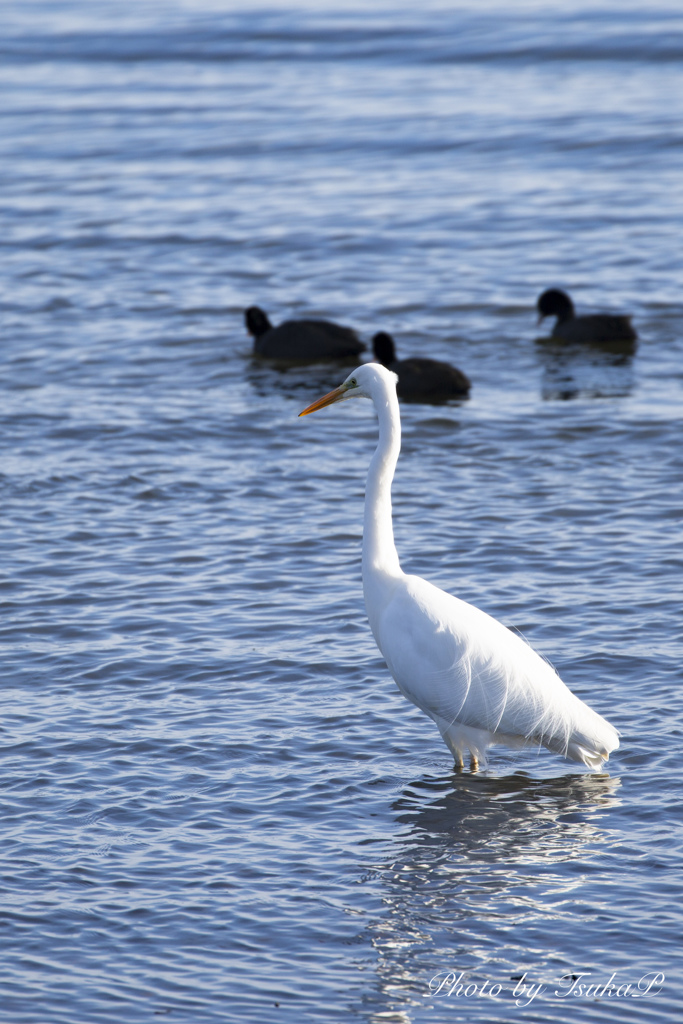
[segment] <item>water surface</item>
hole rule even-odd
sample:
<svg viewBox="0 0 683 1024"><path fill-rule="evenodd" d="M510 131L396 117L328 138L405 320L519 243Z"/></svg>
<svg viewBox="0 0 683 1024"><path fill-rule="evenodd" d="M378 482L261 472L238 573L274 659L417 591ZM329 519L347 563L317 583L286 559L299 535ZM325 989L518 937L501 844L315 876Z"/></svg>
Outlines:
<svg viewBox="0 0 683 1024"><path fill-rule="evenodd" d="M5 5L0 50L2 577L2 781L0 1019L19 1024L143 1021L230 1022L677 1021L681 1003L681 589L682 445L683 19L676 3L583 5L566 14L542 3L348 7L147 3L90 5L36 0ZM620 729L623 743L602 775L588 775L547 752L495 750L486 773L457 775L434 726L399 695L372 641L361 598L360 548L364 478L377 433L371 405L358 402L298 421L297 412L348 372L335 366L281 368L253 361L241 316L255 302L277 321L296 315L327 316L355 326L367 341L378 328L393 332L401 355L427 354L457 363L474 382L469 401L402 407L404 440L394 488L395 534L403 565L518 628L575 690ZM567 287L579 308L632 312L641 339L635 357L538 344L534 301L547 286Z"/></svg>

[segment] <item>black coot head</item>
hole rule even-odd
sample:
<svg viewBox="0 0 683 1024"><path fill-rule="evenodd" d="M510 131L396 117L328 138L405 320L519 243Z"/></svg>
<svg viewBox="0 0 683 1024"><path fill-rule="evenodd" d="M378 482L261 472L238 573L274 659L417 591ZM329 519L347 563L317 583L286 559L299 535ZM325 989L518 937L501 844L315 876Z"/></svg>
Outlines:
<svg viewBox="0 0 683 1024"><path fill-rule="evenodd" d="M251 306L245 312L245 321L247 330L251 336L257 338L272 329L272 325L267 315L263 310L256 306Z"/></svg>
<svg viewBox="0 0 683 1024"><path fill-rule="evenodd" d="M393 339L387 332L377 332L373 338L373 354L378 362L387 367L395 361L395 348Z"/></svg>
<svg viewBox="0 0 683 1024"><path fill-rule="evenodd" d="M563 291L559 289L548 289L539 298L537 302L537 307L539 314L539 322L547 316L557 316L560 320L564 320L572 318L574 314L574 309L572 301L568 295Z"/></svg>

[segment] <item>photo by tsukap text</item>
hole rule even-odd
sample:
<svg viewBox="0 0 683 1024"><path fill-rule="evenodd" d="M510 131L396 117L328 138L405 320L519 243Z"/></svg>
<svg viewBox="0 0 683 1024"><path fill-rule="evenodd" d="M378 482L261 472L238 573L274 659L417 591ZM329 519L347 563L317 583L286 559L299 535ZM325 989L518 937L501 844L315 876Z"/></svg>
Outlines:
<svg viewBox="0 0 683 1024"><path fill-rule="evenodd" d="M527 972L506 982L488 980L474 981L465 972L443 971L434 976L429 983L429 995L454 999L471 999L485 997L496 999L513 999L518 1007L528 1006L538 999L570 999L577 998L606 999L629 999L652 998L661 992L666 979L662 971L651 971L626 977L614 972L607 978L598 976L592 972L574 972L565 974L555 982L537 981L529 977Z"/></svg>

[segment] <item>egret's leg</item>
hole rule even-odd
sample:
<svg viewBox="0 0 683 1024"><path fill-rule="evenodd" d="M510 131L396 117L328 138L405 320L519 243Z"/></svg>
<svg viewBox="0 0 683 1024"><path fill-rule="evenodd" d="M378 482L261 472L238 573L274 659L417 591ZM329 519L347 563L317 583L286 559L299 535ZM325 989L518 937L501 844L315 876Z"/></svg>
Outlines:
<svg viewBox="0 0 683 1024"><path fill-rule="evenodd" d="M474 773L474 772L478 772L479 768L479 763L478 759L475 755L471 753L470 756L470 771Z"/></svg>

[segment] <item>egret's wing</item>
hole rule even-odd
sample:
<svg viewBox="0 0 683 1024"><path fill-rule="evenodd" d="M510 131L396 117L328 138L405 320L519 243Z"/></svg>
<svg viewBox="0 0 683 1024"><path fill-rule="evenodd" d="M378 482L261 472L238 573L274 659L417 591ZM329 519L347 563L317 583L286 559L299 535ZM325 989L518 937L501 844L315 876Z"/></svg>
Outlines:
<svg viewBox="0 0 683 1024"><path fill-rule="evenodd" d="M558 697L575 699L552 669L521 639L485 613L447 594L418 577L405 577L405 585L397 588L378 624L378 644L399 687L406 697L428 714L437 716L450 724L456 722L492 733L541 739L554 733L558 717Z"/></svg>

